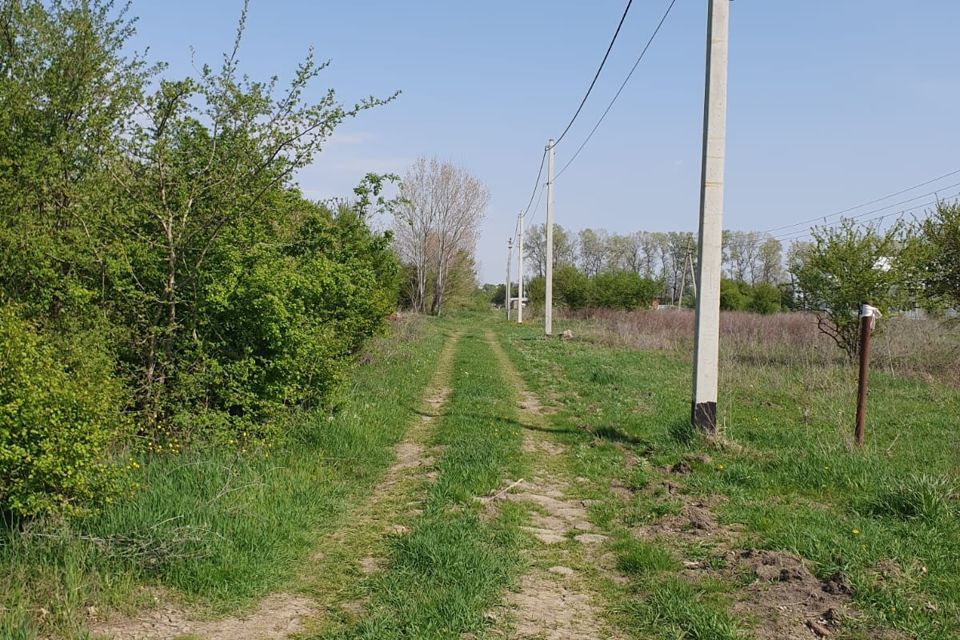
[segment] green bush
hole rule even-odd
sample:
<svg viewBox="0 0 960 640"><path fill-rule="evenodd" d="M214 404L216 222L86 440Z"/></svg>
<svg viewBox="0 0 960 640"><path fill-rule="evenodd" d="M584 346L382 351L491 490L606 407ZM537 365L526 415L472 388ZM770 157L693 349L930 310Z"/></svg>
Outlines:
<svg viewBox="0 0 960 640"><path fill-rule="evenodd" d="M781 297L779 289L774 285L760 281L751 287L751 298L748 306L748 310L758 313L765 314L770 314L775 313L781 310L781 306L780 301Z"/></svg>
<svg viewBox="0 0 960 640"><path fill-rule="evenodd" d="M591 281L591 303L596 307L630 310L645 307L649 307L661 288L660 284L653 280L645 278L634 272L628 271L608 271L596 275Z"/></svg>
<svg viewBox="0 0 960 640"><path fill-rule="evenodd" d="M724 279L721 280L720 295L720 306L722 310L737 311L745 311L750 303L750 294L745 290L750 287L744 282L736 280Z"/></svg>
<svg viewBox="0 0 960 640"><path fill-rule="evenodd" d="M257 250L246 249L243 242L228 242L217 257L216 276L207 287L197 318L195 338L191 337L181 357L186 369L176 380L173 413L179 435L200 433L226 435L233 441L241 434L264 436L274 427L273 421L291 406L312 407L330 402L352 357L367 339L376 333L396 304L399 268L388 245L389 238L373 232L347 208L335 214L325 208L312 206L294 234L295 240L282 247L265 243Z"/></svg>
<svg viewBox="0 0 960 640"><path fill-rule="evenodd" d="M19 318L12 307L6 306L0 309L0 510L18 517L29 517L49 513L78 513L111 497L119 487L120 469L110 461L110 448L123 434L117 382L109 374L109 365L93 347L81 345L75 354L55 349L36 332L33 326Z"/></svg>
<svg viewBox="0 0 960 640"><path fill-rule="evenodd" d="M560 265L554 272L554 298L557 303L571 309L585 308L590 302L590 281L588 277L573 266L567 265Z"/></svg>

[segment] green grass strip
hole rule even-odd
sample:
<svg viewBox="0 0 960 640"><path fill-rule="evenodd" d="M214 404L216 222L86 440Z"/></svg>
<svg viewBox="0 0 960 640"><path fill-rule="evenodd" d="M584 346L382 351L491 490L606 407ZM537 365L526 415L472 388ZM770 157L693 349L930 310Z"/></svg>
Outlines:
<svg viewBox="0 0 960 640"><path fill-rule="evenodd" d="M497 518L485 519L475 498L495 491L506 477L516 478L521 469L521 431L516 419L515 392L503 378L492 350L475 332L464 335L455 358L451 395L439 421L434 443L443 452L438 464L438 480L428 488L423 514L414 522L411 533L393 539L390 562L385 572L370 579L367 614L351 627L326 634L329 638L376 638L380 640L398 638L459 638L464 633L482 631L485 612L499 601L499 595L518 570L522 507L506 502Z"/></svg>

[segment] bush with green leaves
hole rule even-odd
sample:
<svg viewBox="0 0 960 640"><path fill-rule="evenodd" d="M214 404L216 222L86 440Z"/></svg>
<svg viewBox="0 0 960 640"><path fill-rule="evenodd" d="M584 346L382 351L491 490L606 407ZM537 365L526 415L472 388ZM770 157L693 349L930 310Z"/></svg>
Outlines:
<svg viewBox="0 0 960 640"><path fill-rule="evenodd" d="M904 265L909 272L909 282L914 299L919 306L935 310L946 308L960 308L960 201L948 202L938 202L935 209L916 225L915 232L906 242L902 256Z"/></svg>
<svg viewBox="0 0 960 640"><path fill-rule="evenodd" d="M859 308L862 303L869 303L885 314L905 301L907 290L898 256L903 243L903 226L899 223L882 232L872 227L862 225L851 219L844 219L838 226L813 228L812 242L804 246L795 256L791 268L796 278L796 285L804 307L817 315L820 330L834 340L852 361L859 353Z"/></svg>
<svg viewBox="0 0 960 640"><path fill-rule="evenodd" d="M240 48L248 6L244 1L234 46L217 66L202 65L189 77L161 77L162 66L150 66L129 48L136 20L111 0L60 2L16 0L0 7L0 148L0 299L13 304L26 325L4 316L5 335L43 336L34 340L7 340L3 392L11 398L4 420L5 501L22 514L93 505L105 494L107 452L120 435L115 416L128 415L149 449L191 438L267 436L285 409L332 404L345 367L395 308L398 295L398 269L388 234L372 230L366 218L393 206L381 194L393 177L368 174L354 192L355 201L318 204L305 199L294 181L343 121L391 100L372 97L344 105L332 90L316 92L312 88L328 64L308 54L282 87L276 79L253 81L240 71ZM74 378L85 358L98 365L83 381ZM27 451L34 439L46 454ZM14 464L26 451L29 468Z"/></svg>
<svg viewBox="0 0 960 640"><path fill-rule="evenodd" d="M642 277L635 272L619 270L602 272L591 279L591 299L592 305L597 307L630 310L649 307L662 288L657 281Z"/></svg>
<svg viewBox="0 0 960 640"><path fill-rule="evenodd" d="M182 433L218 431L236 439L236 432L263 433L271 429L272 421L292 406L313 407L331 400L354 353L379 329L385 317L395 309L399 268L386 236L372 232L353 210L344 207L335 212L318 205L300 202L302 221L283 244L239 242L227 242L214 258L214 273L201 298L195 331L183 343L182 362L192 365L172 382L176 405L174 415Z"/></svg>
<svg viewBox="0 0 960 640"><path fill-rule="evenodd" d="M48 513L77 514L111 497L120 487L121 469L113 462L112 447L122 440L126 431L121 412L121 386L110 374L111 363L95 345L77 343L71 348L56 348L28 322L20 318L12 306L0 307L0 510L16 517L30 517Z"/></svg>

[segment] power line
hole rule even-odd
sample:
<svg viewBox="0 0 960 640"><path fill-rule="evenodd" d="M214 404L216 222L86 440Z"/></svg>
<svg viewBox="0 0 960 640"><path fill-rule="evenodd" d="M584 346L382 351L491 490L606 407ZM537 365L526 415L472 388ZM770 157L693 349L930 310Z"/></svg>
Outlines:
<svg viewBox="0 0 960 640"><path fill-rule="evenodd" d="M555 177L560 177L564 172L574 161L598 129L626 86L658 34L676 2L676 0L672 0L657 26L648 40L636 61L603 113L588 135L565 165L561 168Z"/></svg>
<svg viewBox="0 0 960 640"><path fill-rule="evenodd" d="M570 129L580 113L595 85L606 62L622 27L632 4L632 0L628 0L627 4L613 36L601 62L581 102L569 123L557 139L554 146L559 143Z"/></svg>
<svg viewBox="0 0 960 640"><path fill-rule="evenodd" d="M928 185L943 179L960 173L960 169L946 173L940 176L887 195L846 209L822 216L786 225L765 230L763 233L769 233L804 225L844 214L888 199ZM924 195L932 195L937 192L932 192ZM957 185L951 185L949 188Z"/></svg>
<svg viewBox="0 0 960 640"><path fill-rule="evenodd" d="M960 191L951 195L930 201L896 212L887 213L869 218L858 220L859 224L863 224L883 219L892 216L897 216L897 219L902 219L906 214L917 210L936 205L945 200L960 197ZM786 240L793 241L797 241L811 234L814 228L790 232L773 238L782 241ZM846 220L856 220L866 215L889 209L890 207L877 209L852 218L846 218L830 224L822 225L818 225L819 228L835 228L841 224Z"/></svg>
<svg viewBox="0 0 960 640"><path fill-rule="evenodd" d="M537 190L541 185L540 181L541 179L547 152L545 149L541 158L540 166L538 172L534 187L527 205L522 215L524 216L528 213L533 202L533 200L537 193Z"/></svg>
<svg viewBox="0 0 960 640"><path fill-rule="evenodd" d="M926 193L889 205L868 211L849 217L848 219L855 220L876 213L897 207L914 201L918 199L930 196L937 196L940 191L960 186L960 182L945 186L938 190ZM936 199L934 201L913 207L910 210L938 203ZM795 231L790 231L779 235L788 236L799 233L803 230L797 230ZM833 216L824 216L826 217L813 219L813 221L818 221L823 220L826 225L826 218ZM804 223L799 223L782 228L794 227ZM826 226L833 226L838 223L834 223Z"/></svg>
<svg viewBox="0 0 960 640"><path fill-rule="evenodd" d="M547 185L543 184L540 188L536 203L533 208L533 218L531 221L531 225L533 224L539 211L540 204L542 197Z"/></svg>

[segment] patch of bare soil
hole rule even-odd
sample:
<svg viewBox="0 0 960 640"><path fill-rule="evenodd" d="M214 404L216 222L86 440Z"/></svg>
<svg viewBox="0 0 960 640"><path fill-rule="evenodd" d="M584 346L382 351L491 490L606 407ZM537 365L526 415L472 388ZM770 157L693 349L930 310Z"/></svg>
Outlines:
<svg viewBox="0 0 960 640"><path fill-rule="evenodd" d="M534 568L521 578L518 591L508 594L506 604L512 637L520 639L557 640L598 640L612 637L601 619L600 610L595 603L595 595L587 586L577 571L567 566L566 558L573 560L573 553L564 544L572 541L584 545L588 554L590 545L606 540L605 536L594 532L587 516L588 501L568 497L569 482L553 471L557 460L566 450L563 446L549 439L543 430L547 426L542 408L536 396L524 389L521 379L496 341L488 333L488 341L496 353L504 374L518 391L521 422L528 427L524 434L523 451L529 455L536 474L531 480L508 481L505 487L493 495L482 499L486 503L488 514L503 500L524 502L533 505L531 524L524 528L537 539L540 545L529 550ZM546 553L561 563L544 569Z"/></svg>
<svg viewBox="0 0 960 640"><path fill-rule="evenodd" d="M852 604L853 589L847 577L841 571L824 580L817 578L802 559L788 553L764 550L737 548L744 543L742 526L734 524L720 524L711 508L717 503L699 499L682 493L674 481L665 481L660 486L664 487L663 498L681 502L680 512L633 530L634 535L647 539L658 539L672 546L710 548L715 561L684 562L683 577L695 581L710 574L736 581L748 577L751 582L736 591L733 613L756 624L752 632L756 640L809 640L834 636L847 618L855 618L858 614ZM871 637L884 638L902 638L897 633L877 630Z"/></svg>
<svg viewBox="0 0 960 640"><path fill-rule="evenodd" d="M758 640L808 640L812 637L827 637L834 633L845 618L855 615L850 605L851 590L845 576L839 574L826 581L821 581L812 574L801 559L786 553L770 551L745 550L731 553L730 568L736 572L749 572L756 578L750 585L738 592L738 600L733 606L734 613L744 614L755 619L757 624L754 634Z"/></svg>
<svg viewBox="0 0 960 640"><path fill-rule="evenodd" d="M511 594L510 603L517 613L513 637L520 639L579 640L605 637L602 628L597 621L597 614L590 595L576 586L576 573L567 568L570 573L566 575L551 571L534 571L522 577L519 592Z"/></svg>
<svg viewBox="0 0 960 640"><path fill-rule="evenodd" d="M321 616L332 607L337 607L359 617L365 607L365 601L355 600L339 603L332 601L319 602L304 597L281 593L271 595L262 600L254 612L244 616L204 620L167 597L158 600L157 606L132 617L115 616L105 621L91 621L89 627L93 636L124 640L172 640L185 635L206 640L269 640L286 638L304 631L305 621ZM400 501L403 489L401 481L413 474L430 475L429 469L434 463L423 445L429 430L449 396L450 390L446 385L458 336L453 336L446 344L438 360L437 369L423 400L425 411L411 425L404 438L395 448L395 460L371 494L344 522L350 525L333 533L327 547L339 550L361 550L360 536L371 530L381 530L383 535L404 535L408 530L405 525L393 523L396 515L386 507ZM350 559L356 566L356 576L368 575L380 570L381 560L373 554ZM313 555L308 571L320 574L327 573L324 567L343 561L343 553L331 554L330 558L321 552ZM416 513L419 502L407 502L408 515Z"/></svg>
<svg viewBox="0 0 960 640"><path fill-rule="evenodd" d="M275 594L263 599L255 611L246 616L204 621L194 619L186 609L177 605L162 605L131 618L115 619L108 622L89 625L92 635L119 639L142 640L165 640L187 635L200 637L206 640L269 640L286 638L303 630L303 621L317 610L313 600L288 594Z"/></svg>

